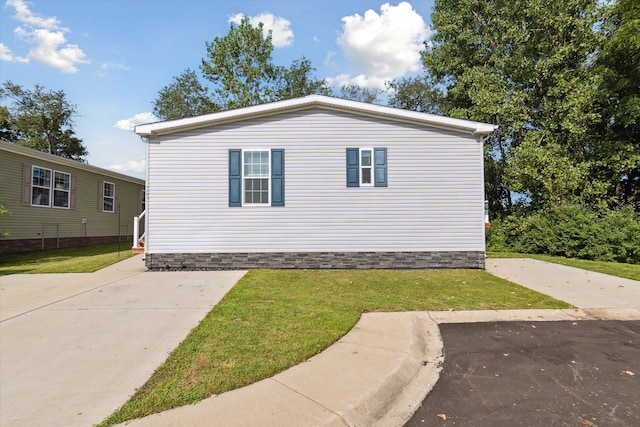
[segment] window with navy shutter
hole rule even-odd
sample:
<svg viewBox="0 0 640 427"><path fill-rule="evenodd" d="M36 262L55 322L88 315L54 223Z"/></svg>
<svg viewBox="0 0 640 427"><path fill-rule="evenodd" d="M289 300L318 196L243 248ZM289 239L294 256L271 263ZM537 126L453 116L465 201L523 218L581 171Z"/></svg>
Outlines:
<svg viewBox="0 0 640 427"><path fill-rule="evenodd" d="M346 148L346 175L347 187L365 187L369 186L382 187L387 187L387 148Z"/></svg>
<svg viewBox="0 0 640 427"><path fill-rule="evenodd" d="M229 154L229 207L272 205L270 206L284 206L284 184L285 180L284 173L284 149L260 150L252 150L230 149Z"/></svg>

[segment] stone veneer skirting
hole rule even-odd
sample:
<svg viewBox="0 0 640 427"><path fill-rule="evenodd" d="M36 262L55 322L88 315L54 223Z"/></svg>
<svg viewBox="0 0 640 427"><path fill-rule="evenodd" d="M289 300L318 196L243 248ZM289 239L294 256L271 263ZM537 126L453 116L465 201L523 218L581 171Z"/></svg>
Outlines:
<svg viewBox="0 0 640 427"><path fill-rule="evenodd" d="M282 269L417 269L462 268L485 269L485 251L439 251L437 252L335 252L273 253L182 253L160 254L146 253L145 258L146 266L151 270L230 270L259 268Z"/></svg>

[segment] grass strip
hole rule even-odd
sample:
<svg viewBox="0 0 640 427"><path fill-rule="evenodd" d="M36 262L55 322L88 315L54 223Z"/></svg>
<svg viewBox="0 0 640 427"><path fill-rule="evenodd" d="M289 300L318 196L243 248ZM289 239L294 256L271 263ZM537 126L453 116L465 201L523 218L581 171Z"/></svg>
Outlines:
<svg viewBox="0 0 640 427"><path fill-rule="evenodd" d="M129 242L122 242L113 244L99 245L62 249L45 250L25 253L0 255L0 275L19 274L66 273L84 273L96 271L133 256Z"/></svg>
<svg viewBox="0 0 640 427"><path fill-rule="evenodd" d="M382 311L508 309L535 308L569 308L567 304L478 270L251 270L240 281L171 354L167 360L124 406L100 425L107 426L188 404L256 382L302 362L332 345L354 326L363 312Z"/></svg>
<svg viewBox="0 0 640 427"><path fill-rule="evenodd" d="M491 258L531 258L554 263L583 269L630 279L640 281L640 264L632 264L613 262L587 260L540 254L526 254L506 252L489 252L488 255Z"/></svg>

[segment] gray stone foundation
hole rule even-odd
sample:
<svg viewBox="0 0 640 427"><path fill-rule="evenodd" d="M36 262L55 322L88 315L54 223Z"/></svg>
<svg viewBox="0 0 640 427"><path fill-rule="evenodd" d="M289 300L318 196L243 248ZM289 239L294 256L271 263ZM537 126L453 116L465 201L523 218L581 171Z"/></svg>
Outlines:
<svg viewBox="0 0 640 427"><path fill-rule="evenodd" d="M259 268L282 269L417 269L462 268L485 269L485 253L480 251L443 251L441 252L316 252L294 253L184 253L160 254L146 253L145 258L146 266L151 270L233 270Z"/></svg>

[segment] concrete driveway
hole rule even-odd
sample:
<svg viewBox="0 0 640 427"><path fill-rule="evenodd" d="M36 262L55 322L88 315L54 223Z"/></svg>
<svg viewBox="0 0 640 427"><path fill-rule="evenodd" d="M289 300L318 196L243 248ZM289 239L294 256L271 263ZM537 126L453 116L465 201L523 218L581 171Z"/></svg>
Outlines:
<svg viewBox="0 0 640 427"><path fill-rule="evenodd" d="M199 272L146 272L140 255L94 273L77 274L12 275L0 277L0 426L89 426L100 422L123 404L151 375L170 353L243 275L245 271Z"/></svg>

